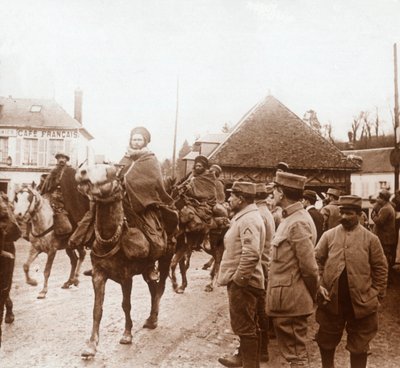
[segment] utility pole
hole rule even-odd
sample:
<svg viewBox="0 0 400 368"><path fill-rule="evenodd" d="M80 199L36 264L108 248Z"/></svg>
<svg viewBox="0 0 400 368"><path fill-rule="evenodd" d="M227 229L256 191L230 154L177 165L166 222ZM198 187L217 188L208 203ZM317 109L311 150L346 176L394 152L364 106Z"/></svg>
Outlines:
<svg viewBox="0 0 400 368"><path fill-rule="evenodd" d="M175 120L174 139L173 149L172 168L172 178L175 178L176 158L176 149L177 129L178 121L179 101L179 78L177 78L177 85L176 104L176 116Z"/></svg>
<svg viewBox="0 0 400 368"><path fill-rule="evenodd" d="M394 105L394 114L395 136L395 148L397 159L399 155L400 145L400 137L399 114L398 90L398 81L397 58L397 44L395 43L393 47L394 57L394 100L395 98ZM394 172L395 177L394 179L395 191L399 190L399 166L400 162L398 158L394 163L395 173Z"/></svg>

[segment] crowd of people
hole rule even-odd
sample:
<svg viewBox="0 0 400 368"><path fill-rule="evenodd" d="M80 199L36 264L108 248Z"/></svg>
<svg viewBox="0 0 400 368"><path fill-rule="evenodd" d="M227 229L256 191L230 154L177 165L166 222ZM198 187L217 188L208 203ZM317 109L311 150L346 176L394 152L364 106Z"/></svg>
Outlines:
<svg viewBox="0 0 400 368"><path fill-rule="evenodd" d="M362 208L362 199L354 195L346 195L336 188L329 188L324 198L306 187L307 178L290 172L288 164L278 163L274 182L268 183L234 182L231 188L226 190L220 177L222 170L219 165L210 165L206 156L197 156L191 173L175 186L171 194L166 191L157 159L147 146L151 139L150 133L143 126L132 129L127 152L119 164L119 176L125 188L124 207L130 226L138 227L149 241L151 257L154 261L148 271L147 281L158 280L156 259L166 251L170 235L165 230L165 207L171 208L169 213L191 206L204 229L210 229L216 216L230 217L229 227L224 238L224 251L217 282L227 288L231 326L234 333L239 336L240 346L234 354L218 358L221 364L228 367L258 367L260 361L268 361L268 332L272 325L282 354L292 367L308 367L309 363L306 342L308 319L315 311L319 328L315 339L320 349L323 368L334 367L334 355L345 328L347 333L347 348L350 353L351 367L366 367L370 342L378 330L378 308L385 294L388 273L400 260L400 251L397 246L398 226L396 216L400 202L384 189L373 202L370 227ZM55 216L55 233L63 236L68 235L70 247L88 245L93 239L93 206L78 201L79 194L67 189L76 171L67 165L69 158L65 153L58 153L56 166L40 185L42 193L50 196ZM320 210L314 206L319 198L325 203ZM229 193L227 202L225 193Z"/></svg>

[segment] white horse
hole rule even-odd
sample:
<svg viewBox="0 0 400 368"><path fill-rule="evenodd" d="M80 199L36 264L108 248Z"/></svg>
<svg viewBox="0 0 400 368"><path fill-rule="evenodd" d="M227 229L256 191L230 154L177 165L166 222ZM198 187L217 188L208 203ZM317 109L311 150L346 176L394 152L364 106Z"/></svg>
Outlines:
<svg viewBox="0 0 400 368"><path fill-rule="evenodd" d="M69 278L61 287L66 289L73 285L77 286L80 283L78 277L80 268L85 256L85 251L83 248L77 249L78 256L74 250L67 247L68 237L60 237L55 235L54 230L53 217L54 213L47 195L42 196L35 188L25 187L15 194L14 213L18 218L28 219L32 225L29 234L29 239L31 246L28 258L26 262L23 266L27 283L33 286L37 286L37 281L33 279L29 276L29 267L39 254L43 252L47 254L47 259L44 274L44 285L37 298L42 300L46 296L48 289L48 281L51 271L52 266L57 250L65 249L71 261L71 269Z"/></svg>

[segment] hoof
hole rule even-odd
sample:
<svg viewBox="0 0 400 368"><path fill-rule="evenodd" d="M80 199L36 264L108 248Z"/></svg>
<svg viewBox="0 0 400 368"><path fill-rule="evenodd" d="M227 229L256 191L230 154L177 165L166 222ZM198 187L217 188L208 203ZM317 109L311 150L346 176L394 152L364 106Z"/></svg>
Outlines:
<svg viewBox="0 0 400 368"><path fill-rule="evenodd" d="M182 294L183 294L185 290L186 289L181 286L179 287L175 290L177 292L175 293Z"/></svg>
<svg viewBox="0 0 400 368"><path fill-rule="evenodd" d="M132 335L124 335L120 340L119 344L127 345L132 344Z"/></svg>
<svg viewBox="0 0 400 368"><path fill-rule="evenodd" d="M73 285L76 287L78 287L80 282L79 279L74 279L73 281Z"/></svg>
<svg viewBox="0 0 400 368"><path fill-rule="evenodd" d="M71 285L72 284L68 281L69 282L65 282L61 287L63 289L69 289Z"/></svg>
<svg viewBox="0 0 400 368"><path fill-rule="evenodd" d="M95 343L88 342L86 347L85 348L81 353L81 357L85 359L89 359L94 357L96 354L96 348L94 344Z"/></svg>
<svg viewBox="0 0 400 368"><path fill-rule="evenodd" d="M143 326L143 328L154 329L157 327L157 321L154 321L149 318L150 319L147 319Z"/></svg>
<svg viewBox="0 0 400 368"><path fill-rule="evenodd" d="M204 290L207 292L212 292L213 290L213 286L211 285L206 285Z"/></svg>
<svg viewBox="0 0 400 368"><path fill-rule="evenodd" d="M46 292L40 292L37 297L37 299L45 299L46 295Z"/></svg>
<svg viewBox="0 0 400 368"><path fill-rule="evenodd" d="M36 286L38 285L37 281L33 279L29 279L28 281L27 279L27 284L31 285L32 286Z"/></svg>
<svg viewBox="0 0 400 368"><path fill-rule="evenodd" d="M5 323L10 324L14 322L15 318L14 314L12 313L7 313L5 317Z"/></svg>

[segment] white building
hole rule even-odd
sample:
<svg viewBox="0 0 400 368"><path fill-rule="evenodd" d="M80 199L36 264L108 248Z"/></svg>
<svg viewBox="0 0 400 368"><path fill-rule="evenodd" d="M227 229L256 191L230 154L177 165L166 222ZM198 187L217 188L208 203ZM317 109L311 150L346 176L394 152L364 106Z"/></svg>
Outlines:
<svg viewBox="0 0 400 368"><path fill-rule="evenodd" d="M71 166L76 167L85 162L89 164L94 163L94 154L89 143L94 137L82 126L82 91L75 91L75 110L73 118L59 105L54 100L38 99L21 99L9 97L8 98L0 97L0 190L6 193L12 198L15 190L22 184L28 184L34 182L39 183L41 174L49 172L56 163L54 156L57 152L62 151L69 155Z"/></svg>

